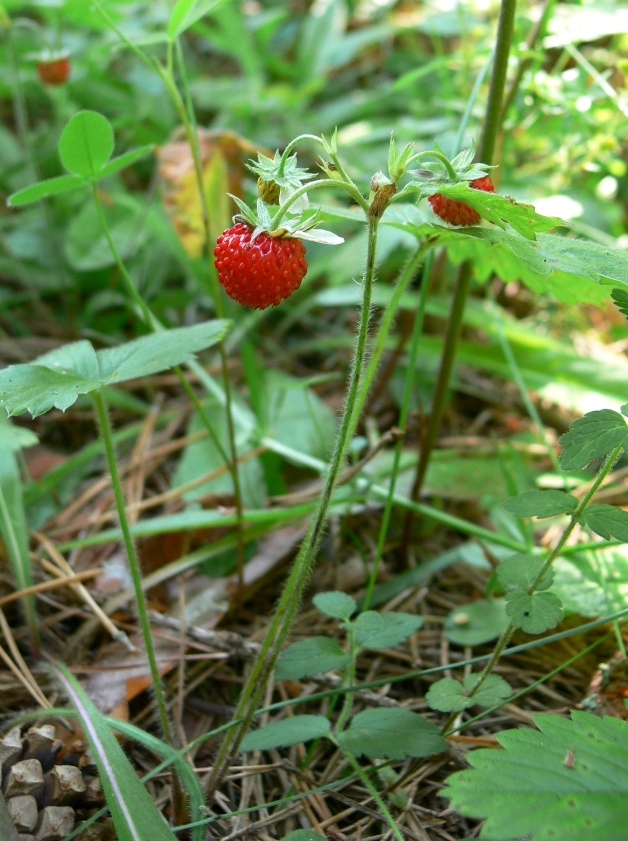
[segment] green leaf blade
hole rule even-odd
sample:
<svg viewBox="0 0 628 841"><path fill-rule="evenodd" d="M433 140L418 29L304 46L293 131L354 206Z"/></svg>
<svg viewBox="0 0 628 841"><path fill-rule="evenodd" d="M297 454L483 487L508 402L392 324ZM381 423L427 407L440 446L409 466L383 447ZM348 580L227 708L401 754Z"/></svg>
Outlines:
<svg viewBox="0 0 628 841"><path fill-rule="evenodd" d="M111 176L147 156L151 154L154 150L154 145L150 144L129 151L112 159L101 168L99 172L99 179L103 179Z"/></svg>
<svg viewBox="0 0 628 841"><path fill-rule="evenodd" d="M418 714L406 709L398 707L366 710L357 714L352 720L349 727L336 736L340 748L358 756L365 755L372 758L391 759L403 759L407 757L425 757L446 751L450 747L436 726Z"/></svg>
<svg viewBox="0 0 628 841"><path fill-rule="evenodd" d="M326 615L344 621L348 621L357 608L357 604L353 598L342 592L338 591L331 591L314 595L313 602L316 608Z"/></svg>
<svg viewBox="0 0 628 841"><path fill-rule="evenodd" d="M84 110L73 116L66 126L59 141L59 154L64 167L71 173L85 180L94 180L98 178L102 169L111 156L114 148L114 134L110 123L104 116L94 111Z"/></svg>
<svg viewBox="0 0 628 841"><path fill-rule="evenodd" d="M506 595L506 611L510 616L513 625L530 634L540 634L557 626L563 617L562 603L555 594L548 592L537 592L530 594L524 589L514 589Z"/></svg>
<svg viewBox="0 0 628 841"><path fill-rule="evenodd" d="M175 836L168 827L149 793L142 784L119 743L111 731L104 716L96 707L67 668L58 663L53 669L78 713L95 762L98 767L100 777L119 841L145 841L148 837L155 841L175 841Z"/></svg>
<svg viewBox="0 0 628 841"><path fill-rule="evenodd" d="M303 678L323 674L336 669L343 669L351 659L334 640L327 637L317 636L294 643L281 653L278 659L275 671L276 680L299 680Z"/></svg>
<svg viewBox="0 0 628 841"><path fill-rule="evenodd" d="M443 795L452 801L450 806L465 816L486 819L481 836L488 839L510 839L526 837L532 841L549 841L548 828L552 828L554 841L622 841L628 816L628 802L624 794L628 789L628 753L625 749L628 727L626 722L611 717L601 718L584 712L572 712L571 720L556 716L542 716L534 720L540 731L521 728L504 732L497 737L504 750L477 750L468 755L472 770L459 772L449 777Z"/></svg>
<svg viewBox="0 0 628 841"><path fill-rule="evenodd" d="M534 490L525 492L503 502L505 508L516 516L524 518L533 517L544 518L556 516L563 514L572 514L576 509L578 504L575 497L563 491L551 489L547 490Z"/></svg>
<svg viewBox="0 0 628 841"><path fill-rule="evenodd" d="M595 504L588 507L585 511L581 519L582 523L590 528L597 534L607 540L615 539L628 544L628 513L620 508L605 504Z"/></svg>
<svg viewBox="0 0 628 841"><path fill-rule="evenodd" d="M240 750L244 752L256 750L268 750L280 747L285 747L323 737L329 734L331 730L331 725L328 719L320 715L310 715L305 714L292 716L281 721L273 722L246 735L241 743Z"/></svg>
<svg viewBox="0 0 628 841"><path fill-rule="evenodd" d="M393 647L402 643L424 624L422 617L400 612L378 613L374 611L366 611L358 616L353 623L356 647L377 650Z"/></svg>
<svg viewBox="0 0 628 841"><path fill-rule="evenodd" d="M622 415L610 409L602 409L589 412L574 422L566 433L562 435L559 442L564 448L559 459L564 470L574 470L583 469L593 460L606 457L618 446L628 447L628 428Z"/></svg>
<svg viewBox="0 0 628 841"><path fill-rule="evenodd" d="M9 196L6 203L11 207L19 207L34 203L46 198L75 190L84 185L84 179L74 174L67 174L36 183L20 190Z"/></svg>

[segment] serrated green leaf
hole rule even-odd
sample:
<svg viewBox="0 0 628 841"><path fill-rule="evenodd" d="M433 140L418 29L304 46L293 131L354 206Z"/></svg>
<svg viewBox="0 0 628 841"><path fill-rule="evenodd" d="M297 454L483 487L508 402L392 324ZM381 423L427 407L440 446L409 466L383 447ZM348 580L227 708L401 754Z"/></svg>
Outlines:
<svg viewBox="0 0 628 841"><path fill-rule="evenodd" d="M111 156L114 148L114 135L110 122L102 115L93 111L85 110L78 113L71 118L62 133L59 143L59 154L62 162L67 170L83 179L95 180L100 172Z"/></svg>
<svg viewBox="0 0 628 841"><path fill-rule="evenodd" d="M446 619L444 629L446 637L450 642L458 645L469 646L481 645L497 638L505 630L509 623L505 608L505 599L500 598L488 600L481 600L458 607L451 612Z"/></svg>
<svg viewBox="0 0 628 841"><path fill-rule="evenodd" d="M574 470L583 469L594 459L603 458L608 455L618 446L622 445L624 449L628 449L628 427L622 415L610 409L603 409L589 412L572 423L570 429L561 437L559 442L564 448L560 457L561 466L566 470Z"/></svg>
<svg viewBox="0 0 628 841"><path fill-rule="evenodd" d="M129 151L112 159L99 170L99 179L103 179L111 176L147 156L152 153L155 147L152 145L145 145Z"/></svg>
<svg viewBox="0 0 628 841"><path fill-rule="evenodd" d="M363 711L354 716L349 727L337 736L338 745L344 750L358 756L364 755L374 758L403 759L407 757L426 757L448 750L449 746L436 726L418 714L403 708L377 708Z"/></svg>
<svg viewBox="0 0 628 841"><path fill-rule="evenodd" d="M544 592L536 592L530 595L527 591L518 589L509 592L506 597L506 611L510 617L513 625L530 634L540 634L555 627L561 621L563 614L562 604L560 600L554 593Z"/></svg>
<svg viewBox="0 0 628 841"><path fill-rule="evenodd" d="M353 623L356 647L360 648L375 649L382 649L395 646L403 642L422 626L423 622L422 617L400 612L378 613L374 611L366 611L358 616Z"/></svg>
<svg viewBox="0 0 628 841"><path fill-rule="evenodd" d="M147 335L114 348L95 351L89 342L83 340L70 344L39 357L33 363L9 366L0 372L0 405L11 415L29 411L34 417L55 407L63 411L75 402L79 395L88 393L103 385L107 385L138 377L150 375L190 360L195 353L218 342L226 333L228 322L219 320Z"/></svg>
<svg viewBox="0 0 628 841"><path fill-rule="evenodd" d="M275 679L280 680L299 680L303 678L326 673L333 670L344 668L351 658L334 640L327 637L316 636L292 644L279 656L275 671Z"/></svg>
<svg viewBox="0 0 628 841"><path fill-rule="evenodd" d="M472 699L475 704L486 708L501 705L512 695L512 690L510 686L504 679L497 675L491 674L486 678L477 692L473 695ZM464 681L465 689L470 696L480 679L481 673L469 675Z"/></svg>
<svg viewBox="0 0 628 841"><path fill-rule="evenodd" d="M597 504L588 506L580 520L598 535L608 540L613 539L628 543L628 512L614 506L603 504Z"/></svg>
<svg viewBox="0 0 628 841"><path fill-rule="evenodd" d="M544 518L556 516L562 514L570 514L574 512L578 503L575 497L563 491L551 490L534 490L525 492L507 500L503 504L506 509L518 517L533 517Z"/></svg>
<svg viewBox="0 0 628 841"><path fill-rule="evenodd" d="M518 589L528 590L532 587L546 561L541 557L523 553L517 553L501 561L497 569L497 578L503 589L507 591ZM550 568L544 576L540 583L535 586L537 590L545 590L551 585L553 578L553 572Z"/></svg>
<svg viewBox="0 0 628 841"><path fill-rule="evenodd" d="M244 752L255 750L267 750L280 747L285 747L323 737L329 734L331 730L331 725L328 719L320 715L310 715L304 714L290 717L281 721L273 722L246 735L241 743L240 750Z"/></svg>
<svg viewBox="0 0 628 841"><path fill-rule="evenodd" d="M556 715L540 716L534 719L539 731L523 728L503 732L497 737L504 750L481 749L470 753L467 759L474 768L451 775L442 794L451 800L451 807L464 816L487 820L479 836L490 841L510 841L524 837L531 841L623 841L628 820L628 752L625 747L628 737L628 723L612 717L601 718L587 713L574 711L569 719Z"/></svg>
<svg viewBox="0 0 628 841"><path fill-rule="evenodd" d="M463 183L453 186L435 187L433 191L473 208L485 219L501 227L507 224L523 237L530 240L536 239L536 233L545 232L565 223L561 219L543 216L537 213L533 206L520 203L494 193L490 193L471 188L468 184Z"/></svg>
<svg viewBox="0 0 628 841"><path fill-rule="evenodd" d="M432 684L426 695L426 701L432 709L442 712L459 712L470 707L474 704L474 700L469 698L462 683L452 678L444 678Z"/></svg>
<svg viewBox="0 0 628 841"><path fill-rule="evenodd" d="M14 193L7 200L7 204L11 207L18 207L30 204L51 196L73 191L85 184L84 179L76 175L71 174L67 174L33 184Z"/></svg>
<svg viewBox="0 0 628 841"><path fill-rule="evenodd" d="M101 350L97 353L102 384L112 384L139 377L148 376L192 360L194 354L216 344L225 336L230 322L223 320L213 320L187 327L176 328L147 335L115 347Z"/></svg>
<svg viewBox="0 0 628 841"><path fill-rule="evenodd" d="M345 593L338 591L331 591L315 595L313 599L313 603L318 610L328 616L341 620L348 621L353 614L357 610L357 605L354 599Z"/></svg>
<svg viewBox="0 0 628 841"><path fill-rule="evenodd" d="M54 670L80 717L84 732L89 743L92 757L98 768L100 778L119 841L145 841L148 837L154 841L175 841L175 837L164 821L162 814L140 780L118 741L111 731L104 716L96 707L67 668L58 663Z"/></svg>

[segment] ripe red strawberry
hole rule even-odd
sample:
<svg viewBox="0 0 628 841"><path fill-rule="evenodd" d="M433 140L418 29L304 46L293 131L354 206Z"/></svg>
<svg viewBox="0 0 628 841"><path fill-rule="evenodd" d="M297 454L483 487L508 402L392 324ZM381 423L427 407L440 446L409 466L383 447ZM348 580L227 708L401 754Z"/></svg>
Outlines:
<svg viewBox="0 0 628 841"><path fill-rule="evenodd" d="M440 218L452 225L463 226L470 226L478 224L481 218L479 213L472 208L460 202L455 201L437 193L429 197L428 200L434 211ZM485 176L470 182L469 187L487 192L494 192L494 186L489 176Z"/></svg>
<svg viewBox="0 0 628 841"><path fill-rule="evenodd" d="M262 232L253 239L253 229L245 223L239 222L219 236L214 252L218 278L230 297L245 306L256 309L263 309L278 304L298 289L307 271L306 250L301 240L288 236L271 236Z"/></svg>
<svg viewBox="0 0 628 841"><path fill-rule="evenodd" d="M51 86L61 86L67 83L71 72L71 64L68 57L61 57L49 60L40 60L37 65L37 69L40 80L45 84Z"/></svg>

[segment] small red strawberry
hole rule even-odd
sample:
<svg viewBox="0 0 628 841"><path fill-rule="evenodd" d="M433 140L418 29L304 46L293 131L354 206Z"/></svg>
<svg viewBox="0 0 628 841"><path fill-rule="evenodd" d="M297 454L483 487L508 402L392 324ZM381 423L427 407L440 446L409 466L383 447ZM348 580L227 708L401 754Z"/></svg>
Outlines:
<svg viewBox="0 0 628 841"><path fill-rule="evenodd" d="M478 224L481 218L478 212L464 203L453 200L446 197L441 194L437 193L427 198L435 214L445 221L452 225L461 226L470 226ZM471 188L487 192L494 192L494 186L489 176L484 176L468 183Z"/></svg>
<svg viewBox="0 0 628 841"><path fill-rule="evenodd" d="M70 59L65 55L60 57L40 60L37 65L37 69L40 80L45 84L51 86L61 86L66 84L69 79L71 72L71 64Z"/></svg>
<svg viewBox="0 0 628 841"><path fill-rule="evenodd" d="M298 289L307 271L306 250L301 240L288 236L271 236L267 233L261 232L254 236L254 230L247 223L239 222L219 236L214 252L218 278L228 296L243 305L255 309L263 309L278 304Z"/></svg>

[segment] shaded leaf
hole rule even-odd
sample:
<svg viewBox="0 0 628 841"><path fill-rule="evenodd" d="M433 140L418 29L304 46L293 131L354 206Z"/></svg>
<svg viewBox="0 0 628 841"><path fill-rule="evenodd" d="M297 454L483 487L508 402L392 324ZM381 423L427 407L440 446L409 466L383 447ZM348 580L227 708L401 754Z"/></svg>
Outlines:
<svg viewBox="0 0 628 841"><path fill-rule="evenodd" d="M474 702L478 705L486 708L496 706L505 702L512 694L512 690L509 684L501 677L492 673L487 677L473 697ZM469 675L464 681L464 687L470 695L481 677L479 673Z"/></svg>
<svg viewBox="0 0 628 841"><path fill-rule="evenodd" d="M242 741L240 748L242 752L257 750L267 750L279 747L286 747L299 743L321 738L329 734L331 730L331 725L328 719L323 716L303 714L305 715L296 715L278 722L274 722L247 734Z"/></svg>
<svg viewBox="0 0 628 841"><path fill-rule="evenodd" d="M110 122L102 115L93 111L85 110L78 113L71 118L62 133L59 143L59 153L62 163L68 171L86 180L96 179L102 169L109 159L114 149L114 135Z"/></svg>
<svg viewBox="0 0 628 841"><path fill-rule="evenodd" d="M596 543L595 549L579 551L557 558L553 565L555 575L552 590L563 602L565 610L587 617L604 616L618 611L624 608L628 602L628 546L608 546Z"/></svg>
<svg viewBox="0 0 628 841"><path fill-rule="evenodd" d="M610 409L603 409L589 412L572 423L568 432L562 435L559 442L564 448L559 460L564 470L575 470L585 468L592 460L606 457L618 446L622 445L624 449L628 449L628 428L622 415Z"/></svg>
<svg viewBox="0 0 628 841"><path fill-rule="evenodd" d="M446 751L449 746L436 726L418 714L403 708L379 708L363 711L354 716L348 728L336 736L338 745L343 749L357 756L365 755L374 758L403 759L407 757L425 757Z"/></svg>
<svg viewBox="0 0 628 841"><path fill-rule="evenodd" d="M505 591L520 589L528 590L533 586L545 563L544 558L524 553L518 553L503 560L497 568L497 579ZM551 568L536 586L536 590L545 590L550 586L553 580L553 571Z"/></svg>
<svg viewBox="0 0 628 841"><path fill-rule="evenodd" d="M509 592L506 597L506 611L510 617L513 625L529 634L540 634L555 627L561 621L563 614L562 604L560 600L554 593L544 592L536 592L530 595L526 590L518 589Z"/></svg>
<svg viewBox="0 0 628 841"><path fill-rule="evenodd" d="M480 645L497 638L505 629L509 623L505 608L505 599L480 600L461 606L452 611L446 619L444 628L447 639L454 644L469 646Z"/></svg>
<svg viewBox="0 0 628 841"><path fill-rule="evenodd" d="M628 319L628 291L620 288L612 288L611 295L613 300L623 315Z"/></svg>
<svg viewBox="0 0 628 841"><path fill-rule="evenodd" d="M519 494L515 497L506 500L503 504L506 509L518 517L534 517L543 518L555 516L562 514L570 514L574 512L578 503L575 497L563 491L557 490L533 490Z"/></svg>
<svg viewBox="0 0 628 841"><path fill-rule="evenodd" d="M504 750L477 749L467 756L473 768L449 776L443 795L451 800L451 807L467 817L487 819L479 837L496 841L526 838L532 841L605 841L623 841L628 814L628 751L624 748L628 737L628 723L612 717L601 718L584 712L572 711L570 720L561 716L547 715L534 719L539 731L523 728L504 732L496 736Z"/></svg>
<svg viewBox="0 0 628 841"><path fill-rule="evenodd" d="M426 701L432 709L442 712L459 712L470 707L475 703L473 699L469 698L462 683L452 678L444 678L432 684L426 695Z"/></svg>
<svg viewBox="0 0 628 841"><path fill-rule="evenodd" d="M315 595L313 599L313 602L317 609L328 616L342 620L349 620L358 607L354 599L345 593L337 591L331 591Z"/></svg>
<svg viewBox="0 0 628 841"><path fill-rule="evenodd" d="M67 668L58 663L53 669L79 715L94 761L98 768L100 778L119 841L145 841L148 837L155 841L174 841L175 837L164 821L160 811L140 780L118 741L111 731L105 717L96 707Z"/></svg>
<svg viewBox="0 0 628 841"><path fill-rule="evenodd" d="M628 513L620 508L605 504L597 504L588 506L580 520L598 535L608 540L613 539L628 543Z"/></svg>
<svg viewBox="0 0 628 841"><path fill-rule="evenodd" d="M292 644L279 656L276 667L275 676L276 680L298 680L303 678L326 673L335 669L342 669L351 659L334 640L327 637L316 636Z"/></svg>
<svg viewBox="0 0 628 841"><path fill-rule="evenodd" d="M390 612L381 614L374 611L366 611L358 616L352 624L354 629L356 646L360 648L375 649L382 649L395 646L403 642L422 626L423 622L422 617L400 612Z"/></svg>

